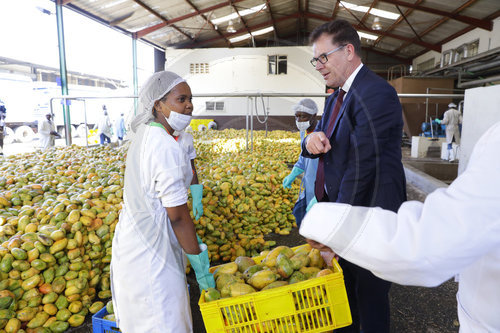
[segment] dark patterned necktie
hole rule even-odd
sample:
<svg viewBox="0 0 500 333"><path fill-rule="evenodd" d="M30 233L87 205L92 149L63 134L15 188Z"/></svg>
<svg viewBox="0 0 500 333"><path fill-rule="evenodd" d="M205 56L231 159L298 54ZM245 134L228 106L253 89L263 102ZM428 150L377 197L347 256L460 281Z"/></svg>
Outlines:
<svg viewBox="0 0 500 333"><path fill-rule="evenodd" d="M317 172L315 184L315 195L318 202L319 202L323 199L325 192L325 175L323 155L319 157ZM333 133L333 129L341 107L345 93L345 91L339 88L340 90L335 103L331 116L329 117L329 121L326 133L325 134L328 140Z"/></svg>

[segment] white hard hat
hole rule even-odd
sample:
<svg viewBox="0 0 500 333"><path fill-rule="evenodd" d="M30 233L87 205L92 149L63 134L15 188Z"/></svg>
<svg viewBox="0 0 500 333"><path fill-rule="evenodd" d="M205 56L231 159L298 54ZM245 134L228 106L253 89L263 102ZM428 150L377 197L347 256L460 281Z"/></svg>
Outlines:
<svg viewBox="0 0 500 333"><path fill-rule="evenodd" d="M456 108L458 106L456 104L452 102L453 103L448 104L448 107L452 108Z"/></svg>

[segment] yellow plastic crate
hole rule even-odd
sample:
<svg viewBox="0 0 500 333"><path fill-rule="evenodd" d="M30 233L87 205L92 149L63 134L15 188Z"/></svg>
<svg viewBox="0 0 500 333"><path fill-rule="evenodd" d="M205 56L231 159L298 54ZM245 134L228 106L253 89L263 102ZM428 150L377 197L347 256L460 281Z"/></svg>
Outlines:
<svg viewBox="0 0 500 333"><path fill-rule="evenodd" d="M198 126L203 124L204 125L208 128L208 124L214 120L212 119L192 119L189 125L192 129L194 131L198 131Z"/></svg>
<svg viewBox="0 0 500 333"><path fill-rule="evenodd" d="M210 302L204 301L205 291L203 291L199 301L200 308L207 333L254 333L313 333L326 332L338 328L347 326L352 323L351 315L344 283L342 270L335 259L331 262L335 273L285 286L240 296L222 299ZM255 263L260 263L265 257L253 257ZM310 246L306 244L292 249ZM217 267L211 267L212 272Z"/></svg>

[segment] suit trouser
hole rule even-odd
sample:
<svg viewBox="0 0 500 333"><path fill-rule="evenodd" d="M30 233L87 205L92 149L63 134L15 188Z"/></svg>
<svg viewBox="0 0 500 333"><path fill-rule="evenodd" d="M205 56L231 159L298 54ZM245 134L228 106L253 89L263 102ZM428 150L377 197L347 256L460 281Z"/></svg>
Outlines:
<svg viewBox="0 0 500 333"><path fill-rule="evenodd" d="M363 333L382 333L389 332L390 324L390 310L388 293L390 289L391 283L375 276L371 272L341 258L339 263L343 270L344 278L350 307L353 321L353 324L347 327L335 330L336 333L359 332L361 327Z"/></svg>

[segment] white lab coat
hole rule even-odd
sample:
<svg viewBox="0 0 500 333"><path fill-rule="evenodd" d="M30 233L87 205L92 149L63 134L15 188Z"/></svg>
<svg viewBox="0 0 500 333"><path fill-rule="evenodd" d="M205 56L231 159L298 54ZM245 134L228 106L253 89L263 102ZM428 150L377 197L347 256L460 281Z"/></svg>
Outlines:
<svg viewBox="0 0 500 333"><path fill-rule="evenodd" d="M126 333L139 333L192 332L192 321L185 272L185 255L173 231L165 207L175 207L186 203L188 198L187 190L192 178L189 155L185 147L168 134L164 128L150 124L139 127L128 151L124 187L124 204L116 230L112 246L111 279L114 308L118 326ZM186 133L180 133L179 142L184 142Z"/></svg>
<svg viewBox="0 0 500 333"><path fill-rule="evenodd" d="M462 123L462 116L459 110L451 108L444 113L443 119L440 123L446 125L446 143L451 144L453 140L453 137L455 137L455 142L460 145L460 133L458 125Z"/></svg>
<svg viewBox="0 0 500 333"><path fill-rule="evenodd" d="M459 290L457 295L460 332L471 333L500 332L500 160L498 149L500 142L500 123L497 123L480 138L475 147L466 170L447 189L439 189L428 195L424 203L413 201L403 203L397 214L380 208L353 207L346 204L324 203L316 204L305 217L299 232L305 237L327 245L343 258L369 270L382 279L406 285L436 286L459 273Z"/></svg>
<svg viewBox="0 0 500 333"><path fill-rule="evenodd" d="M103 115L99 120L97 124L97 135L103 134L110 138L112 137L112 126L111 121L108 115Z"/></svg>
<svg viewBox="0 0 500 333"><path fill-rule="evenodd" d="M44 118L39 124L38 130L40 142L40 148L42 148L42 150L46 150L47 148L52 147L55 145L55 137L49 133L55 131L55 126L53 122L54 121L50 121L46 118Z"/></svg>

